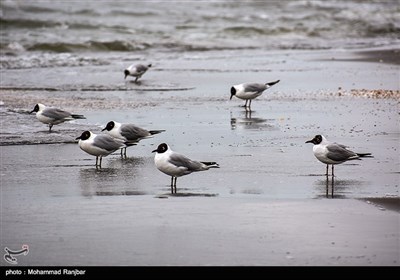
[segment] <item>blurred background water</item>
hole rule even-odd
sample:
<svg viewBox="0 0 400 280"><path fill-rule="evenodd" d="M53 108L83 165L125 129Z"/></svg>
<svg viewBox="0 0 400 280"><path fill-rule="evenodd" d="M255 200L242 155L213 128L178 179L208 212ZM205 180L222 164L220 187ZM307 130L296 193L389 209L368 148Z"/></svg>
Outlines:
<svg viewBox="0 0 400 280"><path fill-rule="evenodd" d="M164 57L176 53L198 51L249 49L271 50L292 49L308 50L321 49L353 49L388 46L399 43L400 19L400 6L397 0L375 1L348 0L344 1L119 1L77 1L31 1L1 0L0 7L1 40L0 44L1 58L0 69L94 65L104 65L126 58L126 53L136 53L140 52L153 57Z"/></svg>

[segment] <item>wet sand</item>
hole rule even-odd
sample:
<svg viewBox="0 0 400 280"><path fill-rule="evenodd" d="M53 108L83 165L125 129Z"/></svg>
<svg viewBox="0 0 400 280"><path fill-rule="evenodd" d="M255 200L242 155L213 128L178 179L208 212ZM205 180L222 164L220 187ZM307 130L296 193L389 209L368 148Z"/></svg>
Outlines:
<svg viewBox="0 0 400 280"><path fill-rule="evenodd" d="M2 132L0 136L2 161L1 168L2 201L1 246L18 249L24 244L29 244L29 254L18 258L19 265L226 265L230 266L309 265L381 265L398 266L400 261L399 234L399 126L398 95L376 99L352 94L352 90L398 90L398 64L361 60L358 53L335 51L251 53L236 51L224 52L189 53L182 57L156 61L154 69L143 77L140 84L123 82L120 64L96 67L96 71L89 67L63 69L68 73L60 79L56 69L37 69L47 78L37 82L31 70L8 71L3 74L1 96ZM166 129L164 133L142 141L137 146L128 148L128 159L122 159L117 152L103 159L103 168L96 171L94 158L80 150L74 139L86 128L98 133L111 120L134 123L148 129ZM170 178L156 170L151 152L160 142L166 142L175 150L198 160L219 162L221 168L193 174L178 179L178 195L169 195ZM304 142L320 133L359 152L371 152L375 157L338 165L335 169L334 193L332 197L332 181L324 176L325 166L316 160L312 153L312 145ZM46 126L27 113L37 101L86 115L87 119L54 126L50 135ZM229 101L231 85L247 81L270 81L282 80L253 102L251 115L240 106L245 102L235 98ZM21 74L26 78L16 83Z"/></svg>

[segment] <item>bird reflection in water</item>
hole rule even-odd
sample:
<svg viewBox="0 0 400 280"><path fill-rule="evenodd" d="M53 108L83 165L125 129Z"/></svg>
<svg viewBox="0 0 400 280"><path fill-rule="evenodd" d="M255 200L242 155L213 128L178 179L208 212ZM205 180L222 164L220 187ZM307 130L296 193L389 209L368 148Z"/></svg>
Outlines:
<svg viewBox="0 0 400 280"><path fill-rule="evenodd" d="M263 119L265 118L254 117L254 113L255 111L246 110L241 112L241 115L245 115L242 117L233 117L232 112L230 112L230 116L231 128L232 130L241 129L247 129L254 130L259 129L276 130L277 128L273 125L269 124L268 121L272 121L273 120Z"/></svg>
<svg viewBox="0 0 400 280"><path fill-rule="evenodd" d="M138 157L139 158L129 158L123 161L118 158L109 161L109 165L101 170L90 168L81 169L79 173L79 179L82 191L82 195L86 197L101 196L132 195L141 195L148 194L146 187L145 176L142 171L143 167L146 163L146 159Z"/></svg>
<svg viewBox="0 0 400 280"><path fill-rule="evenodd" d="M332 176L332 180L330 180L329 176L325 174L325 179L322 179L315 181L315 184L318 189L318 192L317 197L321 197L332 198L337 197L337 193L335 196L335 181L333 177ZM314 176L320 176L318 175L311 175Z"/></svg>
<svg viewBox="0 0 400 280"><path fill-rule="evenodd" d="M350 179L335 179L337 178L330 175L327 176L325 173L325 179L322 179L315 182L317 186L320 191L318 197L335 198L345 198L348 196L352 196L358 192L362 191L362 187L364 183L363 181Z"/></svg>

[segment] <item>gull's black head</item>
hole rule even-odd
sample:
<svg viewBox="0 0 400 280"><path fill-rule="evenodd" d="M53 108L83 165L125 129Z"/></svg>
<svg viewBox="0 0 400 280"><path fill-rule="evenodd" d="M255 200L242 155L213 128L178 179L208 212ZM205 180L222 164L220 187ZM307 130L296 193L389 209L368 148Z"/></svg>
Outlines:
<svg viewBox="0 0 400 280"><path fill-rule="evenodd" d="M148 64L147 66L148 68L152 67L152 64Z"/></svg>
<svg viewBox="0 0 400 280"><path fill-rule="evenodd" d="M126 80L126 77L130 74L129 70L125 69L127 70L124 70L125 78Z"/></svg>
<svg viewBox="0 0 400 280"><path fill-rule="evenodd" d="M167 151L168 149L168 145L165 143L163 143L159 145L157 149L152 151L152 152L163 153Z"/></svg>
<svg viewBox="0 0 400 280"><path fill-rule="evenodd" d="M30 113L30 114L34 112L38 112L39 110L39 104L36 104L34 108Z"/></svg>
<svg viewBox="0 0 400 280"><path fill-rule="evenodd" d="M231 94L230 101L235 94L236 96L236 91L235 87L232 86L230 92L231 90Z"/></svg>
<svg viewBox="0 0 400 280"><path fill-rule="evenodd" d="M104 131L104 130L111 131L115 126L115 125L114 121L109 121L111 122L108 122L105 128L101 130Z"/></svg>
<svg viewBox="0 0 400 280"><path fill-rule="evenodd" d="M306 143L312 143L316 145L320 144L321 143L323 139L321 135L316 135L313 139L305 142Z"/></svg>
<svg viewBox="0 0 400 280"><path fill-rule="evenodd" d="M82 135L78 137L74 140L80 140L78 139L82 140L86 140L90 138L91 134L91 132L89 131L85 131L81 134Z"/></svg>

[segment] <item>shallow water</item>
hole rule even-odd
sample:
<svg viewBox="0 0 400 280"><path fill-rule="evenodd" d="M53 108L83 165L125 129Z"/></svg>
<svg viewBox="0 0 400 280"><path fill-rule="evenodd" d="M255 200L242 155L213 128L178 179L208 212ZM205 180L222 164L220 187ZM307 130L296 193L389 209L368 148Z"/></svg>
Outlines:
<svg viewBox="0 0 400 280"><path fill-rule="evenodd" d="M160 143L167 142L174 150L204 161L217 161L221 168L178 179L183 192L214 194L255 194L269 198L317 198L326 195L325 166L317 161L312 154L312 145L303 143L321 132L334 141L347 144L358 152L371 152L375 158L338 165L336 169L336 197L359 198L398 195L398 133L397 99L367 99L338 94L352 88L396 88L396 67L389 64L367 63L356 64L338 60L324 62L325 58L334 55L339 58L351 56L348 52L301 52L295 53L276 52L272 59L272 65L278 65L277 69L251 72L250 66L271 61L270 55L260 60L256 57L251 59L241 51L235 53L236 62L228 62L220 71L211 72L200 67L211 60L213 66L222 61L227 54L223 52L215 59L215 54L181 59L186 64L176 64L174 69L167 68L147 73L139 84L125 82L112 68L90 71L85 67L78 73L61 77L52 85L56 90L40 90L59 76L52 71L44 71L47 79L36 81L30 78L26 69L28 88L4 90L2 96L4 104L1 108L3 125L1 140L3 145L34 144L58 144L54 146L23 146L15 147L3 146L3 168L9 169L8 162L12 164L21 148L36 151L41 148L35 159L37 163L43 161L48 169L63 169L67 178L79 177L76 172L82 168L91 170L88 174L97 174L94 165L95 159L79 150L75 139L86 129L99 134L108 121L131 122L148 129L165 129L165 132L128 149L128 160L121 159L118 154L104 158L102 171L98 175L112 178L113 188L94 192L117 194L149 194L168 193L169 178L154 168L151 151ZM244 101L234 98L230 100L229 85L244 79L261 80L266 76L282 80L253 102L251 112L246 112L242 106ZM60 107L86 116L86 120L79 120L54 126L52 133L29 112L37 102ZM92 84L99 72L102 77L98 90L81 90ZM4 73L8 83L17 77L17 73L11 70ZM242 72L241 62L247 60L249 69ZM347 79L337 72L344 69L352 79ZM140 189L126 189L133 181L139 179L135 184ZM279 65L284 59L291 62L288 68ZM3 182L13 188L14 182L4 178ZM374 77L366 79L366 73L374 73ZM27 175L28 182L33 183L32 175ZM166 60L161 63L169 66L172 61ZM76 76L82 80L73 83ZM64 89L62 85L69 85L70 89ZM310 74L314 75L311 82L308 78ZM130 172L137 174L129 179ZM87 174L87 184L92 185ZM43 182L41 177L35 184ZM137 164L137 156L141 163Z"/></svg>
<svg viewBox="0 0 400 280"><path fill-rule="evenodd" d="M64 131L61 125L54 128L55 132L50 134L45 130L32 132L27 135L38 137L50 137L49 142L61 137L60 133L67 133L62 141L67 143L68 134L73 144L66 144L30 146L2 146L3 169L11 170L4 174L3 183L12 189L25 179L29 186L41 185L45 181L51 186L63 189L67 187L59 181L60 177L68 178L64 184L81 186L99 184L99 190L94 189L93 193L103 193L103 185L112 185L111 189L105 188L109 194L153 194L168 192L169 178L155 169L151 152L159 143L166 142L175 150L203 161L216 161L221 165L220 169L203 172L178 179L178 189L182 192L216 193L220 195L235 194L255 194L271 198L315 198L324 194L325 184L325 166L317 161L312 154L312 146L303 143L319 131L316 127L304 125L304 115L307 110L307 101L297 102L302 109L296 108L290 113L284 111L288 102L276 102L272 101L265 104L268 109L264 114L259 110L253 112L251 118L246 118L242 109L236 106L226 105L216 108L207 108L207 114L204 114L204 104L193 104L182 109L157 107L153 112L145 109L111 111L102 112L107 116L102 123L112 119L125 121L134 120L138 123L149 124L145 126L149 129L166 129L164 133L157 135L151 139L142 140L139 145L127 149L128 159L121 159L119 152L104 158L102 170L96 170L94 166L95 158L81 151L73 138L80 133L79 124L69 131ZM378 118L365 116L364 124L358 124L356 130L351 131L353 123L346 121L338 122L337 117L322 113L312 115L326 119L321 124L328 135L334 133L339 142L344 142L360 152L370 151L375 157L336 166L336 194L344 197L361 198L372 196L398 195L398 175L396 161L397 140L399 136L395 129L396 122L383 124L391 115L390 108ZM359 107L363 109L352 109L352 114L361 116L373 100L343 100L349 108ZM319 101L319 105L330 111L335 107L344 105L342 101ZM37 178L33 178L37 168L50 169ZM24 159L18 155L22 149L26 150ZM24 165L33 161L35 168L30 171L32 164ZM31 174L19 173L20 168ZM17 182L12 181L14 177L19 178ZM376 126L368 127L374 121ZM100 125L95 133L100 133ZM88 190L80 190L76 195ZM73 179L79 177L78 183ZM135 189L128 189L134 185Z"/></svg>

